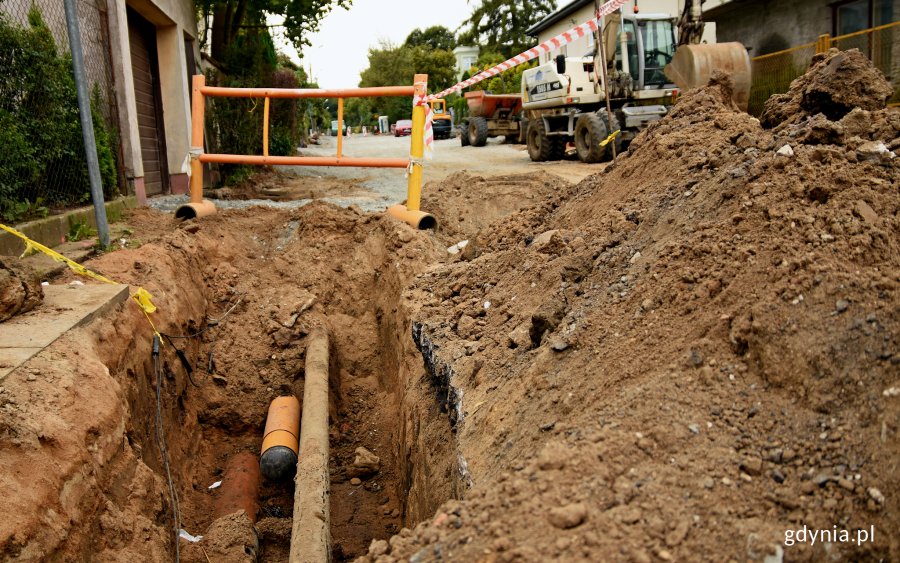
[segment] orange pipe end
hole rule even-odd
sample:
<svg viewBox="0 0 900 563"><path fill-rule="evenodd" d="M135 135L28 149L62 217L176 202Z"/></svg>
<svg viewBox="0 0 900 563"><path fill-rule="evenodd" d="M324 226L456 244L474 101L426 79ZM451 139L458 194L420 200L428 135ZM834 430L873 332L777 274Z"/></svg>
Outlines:
<svg viewBox="0 0 900 563"><path fill-rule="evenodd" d="M197 203L188 203L179 207L176 211L175 218L185 220L208 216L216 213L216 206L210 201L205 199Z"/></svg>
<svg viewBox="0 0 900 563"><path fill-rule="evenodd" d="M270 480L281 480L292 476L296 471L299 447L300 413L300 402L293 396L275 398L270 405L266 422L259 465L264 476Z"/></svg>
<svg viewBox="0 0 900 563"><path fill-rule="evenodd" d="M417 210L410 210L404 205L396 205L388 208L387 213L392 216L406 223L419 230L436 229L438 224L436 219L432 214Z"/></svg>

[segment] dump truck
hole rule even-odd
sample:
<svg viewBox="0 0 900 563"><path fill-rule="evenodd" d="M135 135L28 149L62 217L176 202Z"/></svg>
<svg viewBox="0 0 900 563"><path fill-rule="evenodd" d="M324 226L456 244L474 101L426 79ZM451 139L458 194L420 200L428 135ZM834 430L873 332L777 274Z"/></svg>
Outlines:
<svg viewBox="0 0 900 563"><path fill-rule="evenodd" d="M452 131L452 116L446 111L446 103L444 99L435 99L428 102L433 114L432 124L435 139L445 139L450 138Z"/></svg>
<svg viewBox="0 0 900 563"><path fill-rule="evenodd" d="M622 150L643 128L665 116L681 89L702 85L716 68L732 73L735 84L735 102L746 108L750 83L750 61L746 49L739 43L699 45L703 25L698 0L688 0L680 20L666 14L616 14L606 17L600 39L607 59L601 62L601 42L595 42L594 52L580 57L560 56L523 73L521 85L526 127L525 138L530 158L535 161L554 160L563 157L567 144L574 143L578 158L584 162L599 162ZM675 39L676 21L681 31L679 42Z"/></svg>
<svg viewBox="0 0 900 563"><path fill-rule="evenodd" d="M499 95L493 94L489 91L474 91L464 93L470 116L461 122L461 129L460 138L462 146L470 146L480 147L485 145L488 138L494 137L505 136L508 141L524 142L520 125L520 115L522 108L522 96L518 94L505 94Z"/></svg>

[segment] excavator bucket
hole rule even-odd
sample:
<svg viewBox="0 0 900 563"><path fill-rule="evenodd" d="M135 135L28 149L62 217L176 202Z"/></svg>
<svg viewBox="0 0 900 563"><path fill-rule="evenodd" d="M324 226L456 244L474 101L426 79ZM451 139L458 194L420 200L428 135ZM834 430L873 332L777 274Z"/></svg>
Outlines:
<svg viewBox="0 0 900 563"><path fill-rule="evenodd" d="M715 69L731 74L734 84L734 102L742 111L747 111L751 86L751 64L747 50L740 42L730 42L732 43L684 45L678 47L672 60L664 69L665 74L682 90L688 90L706 85Z"/></svg>

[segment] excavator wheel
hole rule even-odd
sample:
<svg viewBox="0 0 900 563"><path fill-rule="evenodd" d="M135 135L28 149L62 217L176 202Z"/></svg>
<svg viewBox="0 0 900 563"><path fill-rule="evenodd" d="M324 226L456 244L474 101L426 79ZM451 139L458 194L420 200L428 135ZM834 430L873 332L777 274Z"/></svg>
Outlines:
<svg viewBox="0 0 900 563"><path fill-rule="evenodd" d="M526 143L529 155L532 161L538 162L561 158L558 154L559 144L555 139L551 139L547 134L546 127L543 120L539 118L529 122L527 133Z"/></svg>
<svg viewBox="0 0 900 563"><path fill-rule="evenodd" d="M468 125L468 132L469 142L472 146L479 147L485 146L488 136L489 129L487 120L482 117L470 117Z"/></svg>
<svg viewBox="0 0 900 563"><path fill-rule="evenodd" d="M576 150L579 160L586 163L596 163L601 161L607 152L608 146L601 146L600 143L607 138L609 133L605 122L597 113L587 113L582 115L577 119L574 133Z"/></svg>

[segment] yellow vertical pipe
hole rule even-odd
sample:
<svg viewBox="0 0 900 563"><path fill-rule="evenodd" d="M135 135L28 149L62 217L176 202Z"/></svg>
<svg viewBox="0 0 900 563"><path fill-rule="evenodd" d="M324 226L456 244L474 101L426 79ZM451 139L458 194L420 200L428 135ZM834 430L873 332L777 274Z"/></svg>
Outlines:
<svg viewBox="0 0 900 563"><path fill-rule="evenodd" d="M265 97L264 102L264 112L263 135L263 156L269 156L269 123L270 101L270 97Z"/></svg>
<svg viewBox="0 0 900 563"><path fill-rule="evenodd" d="M343 98L338 98L338 127L337 150L337 158L342 158L343 131Z"/></svg>
<svg viewBox="0 0 900 563"><path fill-rule="evenodd" d="M831 38L830 34L824 34L819 36L816 47L816 53L825 53L830 49L831 45Z"/></svg>
<svg viewBox="0 0 900 563"><path fill-rule="evenodd" d="M204 97L201 90L205 85L205 77L202 73L192 76L192 125L191 148L192 152L203 152L203 134L205 114ZM203 199L203 175L202 164L195 154L191 161L190 203L201 203Z"/></svg>
<svg viewBox="0 0 900 563"><path fill-rule="evenodd" d="M421 192L423 171L421 162L424 155L424 134L426 111L424 105L414 105L412 115L411 142L410 154L411 160L411 169L408 179L407 209L411 211L419 211L421 203ZM423 99L427 93L427 74L416 74L414 78L415 100Z"/></svg>

